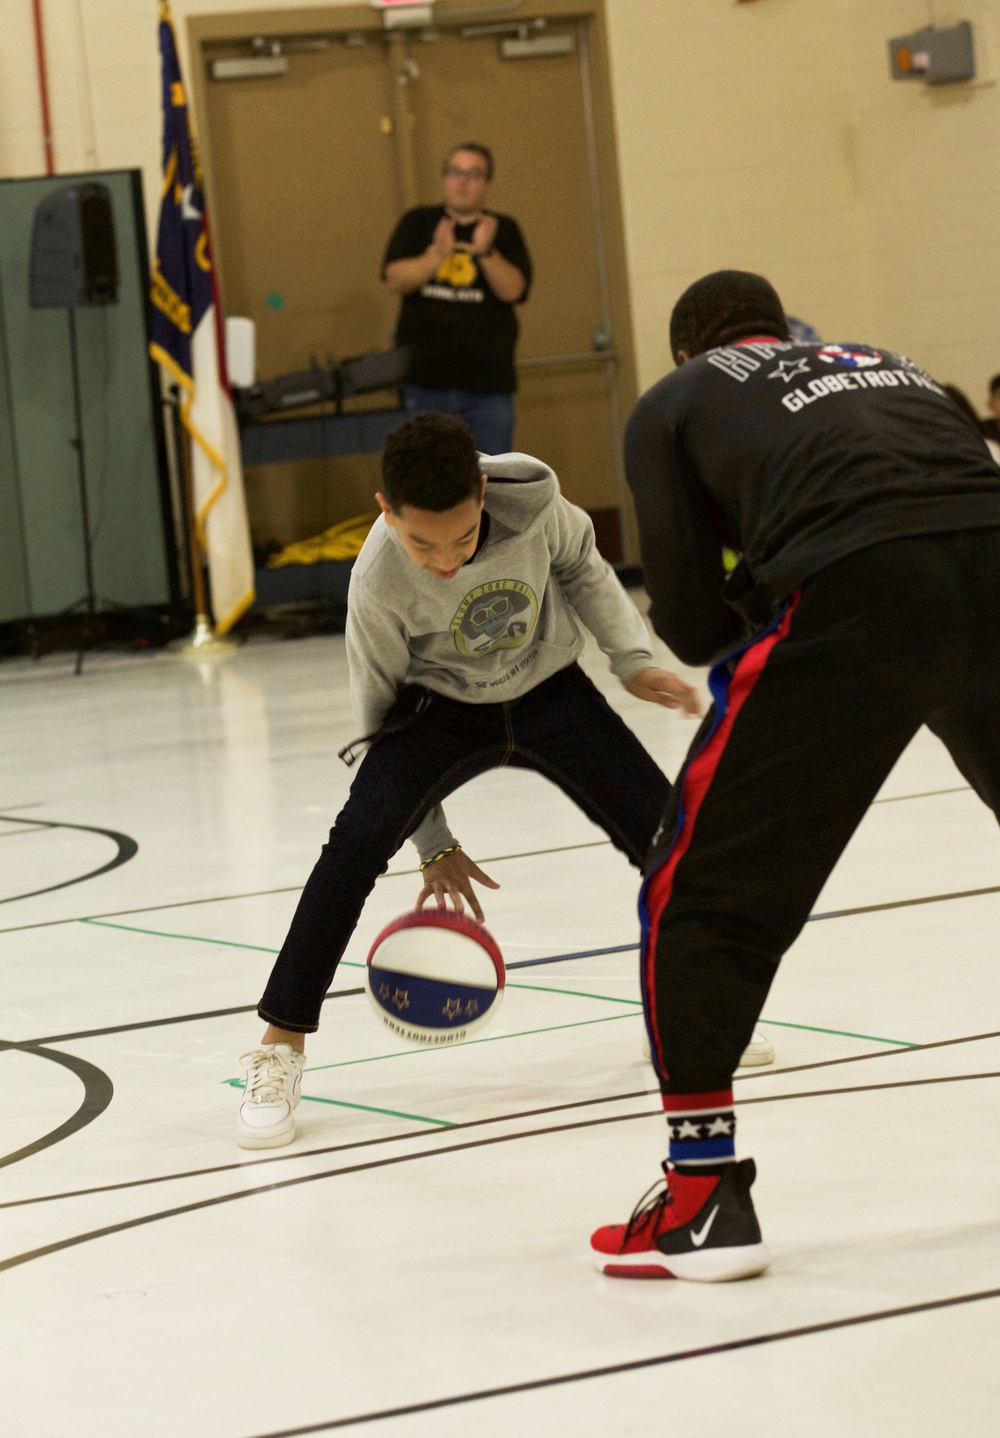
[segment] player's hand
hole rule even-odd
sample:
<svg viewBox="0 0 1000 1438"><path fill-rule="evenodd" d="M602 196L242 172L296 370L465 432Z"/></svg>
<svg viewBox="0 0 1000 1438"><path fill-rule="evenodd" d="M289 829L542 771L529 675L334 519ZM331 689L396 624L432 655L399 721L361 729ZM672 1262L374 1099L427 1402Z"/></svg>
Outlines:
<svg viewBox="0 0 1000 1438"><path fill-rule="evenodd" d="M433 898L438 908L446 909L450 906L455 912L463 913L466 902L477 921L483 922L484 916L482 908L472 886L472 880L490 889L498 890L500 885L483 872L461 849L429 866L423 873L424 885L417 899L416 908L421 909L427 901Z"/></svg>
<svg viewBox="0 0 1000 1438"><path fill-rule="evenodd" d="M495 241L498 228L498 222L495 216L487 214L477 223L472 236L472 244L475 255L481 256L491 249Z"/></svg>
<svg viewBox="0 0 1000 1438"><path fill-rule="evenodd" d="M625 682L625 688L637 698L671 709L680 709L689 716L700 717L703 712L702 702L696 690L677 675L656 667L647 667Z"/></svg>
<svg viewBox="0 0 1000 1438"><path fill-rule="evenodd" d="M431 248L442 261L448 258L452 253L455 247L455 223L445 216L438 222L432 237Z"/></svg>

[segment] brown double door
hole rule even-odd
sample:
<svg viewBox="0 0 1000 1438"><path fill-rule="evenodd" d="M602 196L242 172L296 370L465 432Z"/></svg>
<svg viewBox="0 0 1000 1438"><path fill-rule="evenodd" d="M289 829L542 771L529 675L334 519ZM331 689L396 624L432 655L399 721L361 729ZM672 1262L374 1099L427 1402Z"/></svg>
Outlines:
<svg viewBox="0 0 1000 1438"><path fill-rule="evenodd" d="M371 30L285 40L288 72L278 77L206 81L201 93L216 249L225 311L252 317L258 326L258 373L265 377L390 344L399 301L379 282L380 261L388 237L404 208L441 199L441 159L453 143L474 138L489 144L498 159L490 206L515 216L525 235L535 266L534 288L520 318L516 446L552 464L568 497L594 514L601 546L611 559L621 557L621 375L614 343L597 140L591 108L587 21L547 26L545 37L562 36L563 53L505 59L499 35L443 29L389 34ZM255 540L288 542L371 507L378 471L374 455L264 467L247 475ZM248 55L246 41L202 46L205 60Z"/></svg>

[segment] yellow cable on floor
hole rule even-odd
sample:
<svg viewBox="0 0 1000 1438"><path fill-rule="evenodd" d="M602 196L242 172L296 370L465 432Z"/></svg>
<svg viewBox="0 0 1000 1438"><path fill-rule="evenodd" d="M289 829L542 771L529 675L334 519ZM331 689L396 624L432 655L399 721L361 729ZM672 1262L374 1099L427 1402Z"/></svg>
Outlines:
<svg viewBox="0 0 1000 1438"><path fill-rule="evenodd" d="M282 551L269 557L266 567L273 568L294 564L303 565L332 560L345 560L354 558L358 555L373 524L378 517L377 513L370 513L352 518L334 525L316 536L287 545Z"/></svg>

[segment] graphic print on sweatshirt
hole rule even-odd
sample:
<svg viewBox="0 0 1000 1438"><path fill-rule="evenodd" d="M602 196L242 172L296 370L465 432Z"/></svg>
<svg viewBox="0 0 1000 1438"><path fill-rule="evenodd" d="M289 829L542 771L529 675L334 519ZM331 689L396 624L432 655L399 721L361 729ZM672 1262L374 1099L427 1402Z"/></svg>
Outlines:
<svg viewBox="0 0 1000 1438"><path fill-rule="evenodd" d="M523 646L534 629L538 614L538 601L532 588L521 580L505 579L483 584L470 591L461 602L450 625L458 651L465 657L482 657L504 649L516 649Z"/></svg>

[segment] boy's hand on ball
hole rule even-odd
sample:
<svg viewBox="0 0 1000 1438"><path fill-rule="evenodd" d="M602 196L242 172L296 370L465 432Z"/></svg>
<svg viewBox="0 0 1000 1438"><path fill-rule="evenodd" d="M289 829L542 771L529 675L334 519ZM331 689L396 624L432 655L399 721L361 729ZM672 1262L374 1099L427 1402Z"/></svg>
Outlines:
<svg viewBox="0 0 1000 1438"><path fill-rule="evenodd" d="M500 885L489 877L461 849L444 857L424 870L424 886L417 899L416 908L421 909L428 900L434 899L438 908L452 908L457 912L462 913L466 902L477 922L483 922L484 916L482 908L472 886L472 880L493 890L499 889Z"/></svg>
<svg viewBox="0 0 1000 1438"><path fill-rule="evenodd" d="M673 709L679 708L689 716L700 717L703 712L701 698L693 687L674 673L655 667L649 667L640 671L625 683L624 687L637 698Z"/></svg>

